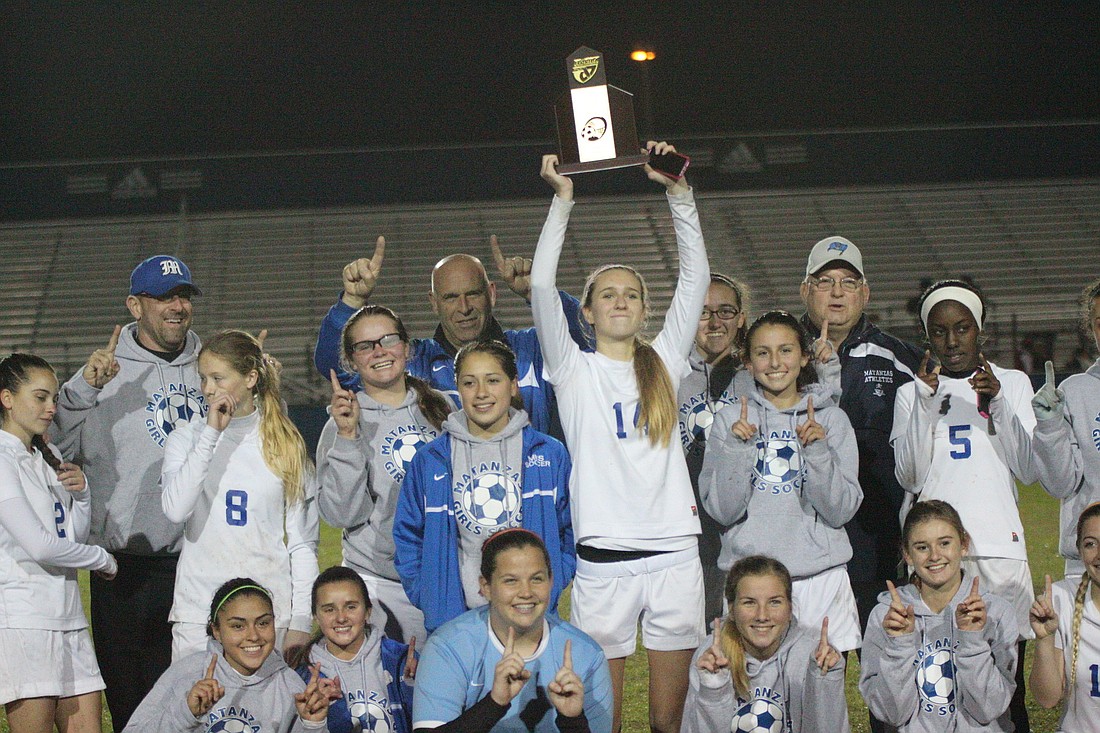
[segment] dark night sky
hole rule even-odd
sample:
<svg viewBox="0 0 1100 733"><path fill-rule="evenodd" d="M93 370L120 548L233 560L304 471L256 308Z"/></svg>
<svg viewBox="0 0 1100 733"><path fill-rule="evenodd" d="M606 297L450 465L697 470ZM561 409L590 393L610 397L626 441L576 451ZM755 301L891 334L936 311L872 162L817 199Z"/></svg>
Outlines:
<svg viewBox="0 0 1100 733"><path fill-rule="evenodd" d="M375 3L65 2L3 2L0 20L0 163L328 148L407 146L550 139L553 134L552 100L566 89L563 58L583 43L606 53L610 82L641 94L637 64L625 57L634 41L647 41L659 56L651 65L657 130L667 136L737 132L1100 119L1100 3L733 3L709 6L698 3L419 4L379 10Z"/></svg>

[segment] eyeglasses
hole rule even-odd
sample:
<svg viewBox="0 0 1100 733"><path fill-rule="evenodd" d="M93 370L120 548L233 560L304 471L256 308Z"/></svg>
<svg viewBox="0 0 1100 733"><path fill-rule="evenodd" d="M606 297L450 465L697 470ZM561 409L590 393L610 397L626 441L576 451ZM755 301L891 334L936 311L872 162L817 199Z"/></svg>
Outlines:
<svg viewBox="0 0 1100 733"><path fill-rule="evenodd" d="M390 348L395 346L403 341L399 333L389 333L377 339L367 339L354 343L351 347L352 353L367 353L371 352L378 346L385 348Z"/></svg>
<svg viewBox="0 0 1100 733"><path fill-rule="evenodd" d="M713 315L719 319L725 321L731 320L735 318L741 313L740 309L729 306L722 306L713 310L703 308L699 321L708 321Z"/></svg>
<svg viewBox="0 0 1100 733"><path fill-rule="evenodd" d="M865 283L862 278L845 277L838 281L831 277L826 276L824 277L808 277L806 282L819 291L832 291L834 285L838 282L843 290L847 292L856 292Z"/></svg>

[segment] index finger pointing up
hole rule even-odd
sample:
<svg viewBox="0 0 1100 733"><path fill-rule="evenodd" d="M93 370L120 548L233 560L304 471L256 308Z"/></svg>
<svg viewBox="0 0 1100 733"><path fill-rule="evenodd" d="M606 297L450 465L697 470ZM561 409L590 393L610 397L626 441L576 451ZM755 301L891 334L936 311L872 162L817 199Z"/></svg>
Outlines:
<svg viewBox="0 0 1100 733"><path fill-rule="evenodd" d="M384 258L385 242L385 236L379 236L376 241L376 245L374 253L371 259L371 265L373 270L377 271L381 266Z"/></svg>
<svg viewBox="0 0 1100 733"><path fill-rule="evenodd" d="M343 388L338 379L336 373L334 369L330 369L330 376L331 384L334 394L342 392Z"/></svg>
<svg viewBox="0 0 1100 733"><path fill-rule="evenodd" d="M1045 362L1045 382L1053 388L1055 385L1055 372L1053 362L1049 360Z"/></svg>
<svg viewBox="0 0 1100 733"><path fill-rule="evenodd" d="M807 422L814 422L814 413L813 400L812 395L807 397Z"/></svg>
<svg viewBox="0 0 1100 733"><path fill-rule="evenodd" d="M113 332L107 344L106 350L113 354L117 347L122 329L121 325L115 324Z"/></svg>
<svg viewBox="0 0 1100 733"><path fill-rule="evenodd" d="M891 596L893 602L896 603L900 606L902 603L900 595L892 581L888 580L887 581L888 590Z"/></svg>
<svg viewBox="0 0 1100 733"><path fill-rule="evenodd" d="M824 616L822 621L821 630L821 634L820 639L821 645L826 646L828 645L828 617Z"/></svg>
<svg viewBox="0 0 1100 733"><path fill-rule="evenodd" d="M973 579L970 596L979 596L979 577L976 575Z"/></svg>
<svg viewBox="0 0 1100 733"><path fill-rule="evenodd" d="M514 639L515 635L513 627L509 626L508 634L504 648L504 655L506 656L512 654L514 650Z"/></svg>
<svg viewBox="0 0 1100 733"><path fill-rule="evenodd" d="M505 265L505 260L499 244L497 236L495 234L490 236L490 245L494 261L496 265L498 272L503 272Z"/></svg>
<svg viewBox="0 0 1100 733"><path fill-rule="evenodd" d="M741 414L740 418L742 422L747 422L748 418L748 406L747 397L742 394L741 401Z"/></svg>
<svg viewBox="0 0 1100 733"><path fill-rule="evenodd" d="M573 670L571 648L571 640L567 640L565 646L562 669Z"/></svg>
<svg viewBox="0 0 1100 733"><path fill-rule="evenodd" d="M215 653L212 657L204 679L208 679L213 680L216 667L217 663L217 656Z"/></svg>

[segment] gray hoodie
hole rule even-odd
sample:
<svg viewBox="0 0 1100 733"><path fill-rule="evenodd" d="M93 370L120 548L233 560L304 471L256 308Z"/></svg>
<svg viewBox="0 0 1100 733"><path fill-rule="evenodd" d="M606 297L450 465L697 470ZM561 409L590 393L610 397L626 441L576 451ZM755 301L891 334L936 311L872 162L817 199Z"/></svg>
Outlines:
<svg viewBox="0 0 1100 733"><path fill-rule="evenodd" d="M121 371L101 389L93 388L84 380L81 369L61 387L52 437L66 459L82 465L91 491L92 512L89 541L113 551L145 556L179 554L183 525L169 522L162 511L160 478L164 444L167 436L177 424L183 425L194 415L205 417L207 407L200 391L196 364L201 345L194 332L188 332L183 352L171 363L165 362L136 343L136 322L123 327L115 353Z"/></svg>
<svg viewBox="0 0 1100 733"><path fill-rule="evenodd" d="M1100 359L1084 373L1068 377L1058 386L1065 393L1064 416L1045 420L1039 419L1032 436L1034 467L1043 486L1052 496L1061 500L1059 553L1067 560L1067 572L1074 570L1078 573L1083 571L1076 545L1076 524L1081 512L1089 505L1100 500Z"/></svg>
<svg viewBox="0 0 1100 733"><path fill-rule="evenodd" d="M780 560L798 580L845 564L853 554L844 526L855 514L863 498L858 481L858 456L855 436L846 414L836 406L827 387L813 383L804 389L800 401L794 407L779 411L756 389L749 396L748 423L758 426L757 440L743 441L731 432L732 425L740 419L740 404L732 404L719 411L711 431L699 484L703 504L708 513L725 526L718 566L727 571L737 558L760 553ZM826 438L802 447L795 428L807 420L807 398L812 397L816 421L826 429Z"/></svg>
<svg viewBox="0 0 1100 733"><path fill-rule="evenodd" d="M274 649L254 675L244 676L232 668L225 658L220 644L210 638L207 651L191 654L172 664L160 677L129 720L123 733L184 733L188 731L237 730L261 733L312 732L327 731L327 724L320 728L306 728L296 711L294 695L303 692L306 686L300 677L286 665L278 651ZM197 717L192 715L187 705L187 695L196 682L205 677L213 654L218 656L214 676L225 691L224 696L204 715Z"/></svg>
<svg viewBox="0 0 1100 733"><path fill-rule="evenodd" d="M330 525L342 529L344 558L346 564L356 570L395 581L399 580L394 564L393 520L401 484L408 464L417 450L439 436L420 410L415 390L409 388L401 405L393 407L380 403L363 392L357 393L360 408L359 433L355 441L339 437L335 421L330 418L322 432L316 452L319 493L318 507L321 515Z"/></svg>
<svg viewBox="0 0 1100 733"><path fill-rule="evenodd" d="M473 495L479 485L488 481L505 488L504 511L496 520L497 526L487 528L490 534L506 527L521 527L522 514L523 438L522 431L529 423L526 411L509 408L509 422L496 434L487 438L476 437L470 432L467 414L462 410L450 414L443 424L444 431L450 436L454 502L459 538L459 562L460 574L468 608L475 608L488 602L480 594L479 580L480 574L481 547L488 535L479 526L479 531L472 531L463 516L467 507L473 509L476 502ZM476 523L477 517L464 517Z"/></svg>
<svg viewBox="0 0 1100 733"><path fill-rule="evenodd" d="M767 660L758 660L745 653L750 695L746 700L734 691L729 670L712 673L698 668L697 661L713 642L713 635L709 636L696 651L689 669L689 689L682 720L681 733L726 733L732 730L746 730L744 717L757 715L757 726L751 730L773 730L761 716L774 715L782 727L773 729L799 733L841 733L850 729L845 691L845 666L843 654L840 662L823 675L813 658L820 639L798 626L793 616L787 632L775 654Z"/></svg>
<svg viewBox="0 0 1100 733"><path fill-rule="evenodd" d="M681 441L689 457L694 452L703 453L714 415L727 405L738 403L741 396L754 392L754 382L750 373L732 360L738 357L732 356L713 367L703 360L697 349L693 349L689 355L690 373L681 380L677 393Z"/></svg>
<svg viewBox="0 0 1100 733"><path fill-rule="evenodd" d="M955 609L970 593L972 582L965 575L956 594L939 614L932 612L923 601L916 586L908 584L897 589L904 604L914 606L915 632L897 637L888 635L881 625L892 601L889 592L882 593L870 616L863 640L859 689L872 713L879 719L898 728L899 733L935 733L985 731L1010 731L1014 728L1007 710L1015 689L1018 626L1012 606L996 595L981 593L988 614L984 628L978 631L960 631L955 624Z"/></svg>

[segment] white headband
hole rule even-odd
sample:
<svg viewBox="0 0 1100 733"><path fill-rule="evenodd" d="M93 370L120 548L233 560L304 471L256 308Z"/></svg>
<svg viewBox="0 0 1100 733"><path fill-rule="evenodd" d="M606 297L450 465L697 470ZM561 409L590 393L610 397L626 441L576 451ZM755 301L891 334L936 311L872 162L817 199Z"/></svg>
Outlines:
<svg viewBox="0 0 1100 733"><path fill-rule="evenodd" d="M956 286L948 286L938 289L929 294L922 305L920 315L926 333L928 329L928 316L934 306L944 301L951 300L959 302L971 312L980 331L982 327L983 308L980 298L971 290Z"/></svg>

